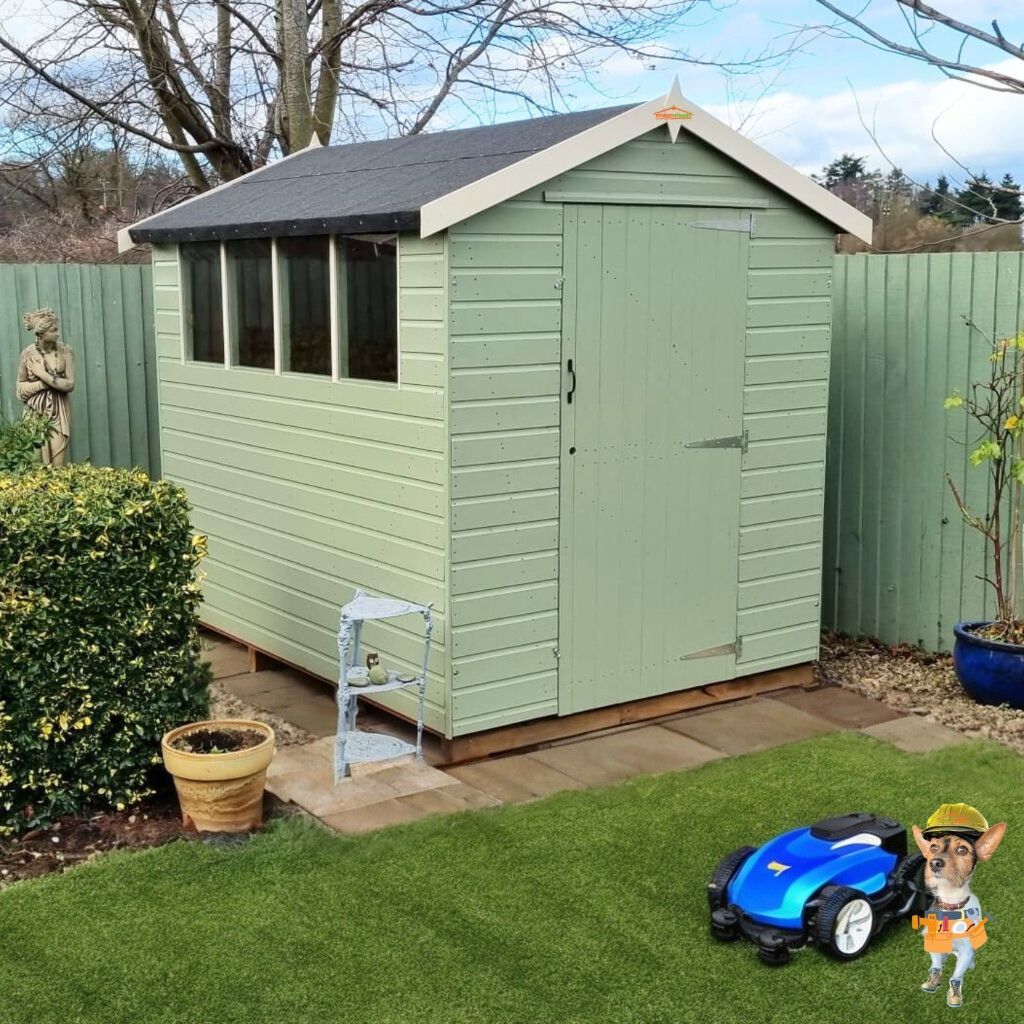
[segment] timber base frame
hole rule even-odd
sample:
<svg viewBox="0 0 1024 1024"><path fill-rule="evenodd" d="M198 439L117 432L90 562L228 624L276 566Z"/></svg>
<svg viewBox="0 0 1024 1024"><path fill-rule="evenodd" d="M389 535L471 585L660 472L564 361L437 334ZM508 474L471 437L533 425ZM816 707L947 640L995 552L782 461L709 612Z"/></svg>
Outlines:
<svg viewBox="0 0 1024 1024"><path fill-rule="evenodd" d="M548 717L466 736L441 740L442 764L451 765L483 759L494 755L528 751L559 741L640 724L649 724L685 711L711 707L768 692L797 687L813 688L813 667L811 662L708 685L562 716Z"/></svg>
<svg viewBox="0 0 1024 1024"><path fill-rule="evenodd" d="M563 740L640 724L649 724L685 711L706 708L770 692L797 687L809 689L814 687L813 663L805 663L707 685L562 716L552 716L460 737L446 738L428 729L439 740L441 757L438 766L448 766L541 747ZM202 629L236 642L248 650L250 672L286 665L334 688L334 682L258 648L239 637L201 622ZM366 700L378 710L406 723L413 720L372 700L371 696L360 694L361 699Z"/></svg>

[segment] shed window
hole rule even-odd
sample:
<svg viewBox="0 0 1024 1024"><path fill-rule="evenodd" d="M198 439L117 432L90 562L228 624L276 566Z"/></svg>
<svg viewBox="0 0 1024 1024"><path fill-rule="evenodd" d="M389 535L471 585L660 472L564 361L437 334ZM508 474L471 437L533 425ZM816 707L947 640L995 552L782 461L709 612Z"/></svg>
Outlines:
<svg viewBox="0 0 1024 1024"><path fill-rule="evenodd" d="M186 359L234 366L351 379L398 383L398 293L397 236L383 234L339 237L307 236L184 243L180 246Z"/></svg>
<svg viewBox="0 0 1024 1024"><path fill-rule="evenodd" d="M397 382L398 357L397 342L397 239L393 236L383 236L378 239L344 237L339 240L339 309L341 354L340 365L342 375L352 378L391 382Z"/></svg>
<svg viewBox="0 0 1024 1024"><path fill-rule="evenodd" d="M226 243L228 278L228 291L233 365L269 369L275 369L272 255L272 242L267 239L232 240Z"/></svg>
<svg viewBox="0 0 1024 1024"><path fill-rule="evenodd" d="M200 362L224 363L224 331L221 270L221 251L219 242L198 242L181 245L182 286L185 293L183 308L187 311L184 324L187 357Z"/></svg>
<svg viewBox="0 0 1024 1024"><path fill-rule="evenodd" d="M330 240L327 236L280 238L276 244L279 264L280 313L282 348L282 370L294 372L327 375L332 373L330 301Z"/></svg>

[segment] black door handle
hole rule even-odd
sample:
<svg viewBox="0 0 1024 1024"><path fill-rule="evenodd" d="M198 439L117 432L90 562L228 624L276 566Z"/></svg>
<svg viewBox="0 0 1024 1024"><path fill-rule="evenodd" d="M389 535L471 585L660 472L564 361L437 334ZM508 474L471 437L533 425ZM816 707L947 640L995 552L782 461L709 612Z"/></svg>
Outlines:
<svg viewBox="0 0 1024 1024"><path fill-rule="evenodd" d="M567 394L567 403L572 405L573 398L576 388L576 375L573 364L573 360L570 358L567 362L567 371L571 376L571 387Z"/></svg>

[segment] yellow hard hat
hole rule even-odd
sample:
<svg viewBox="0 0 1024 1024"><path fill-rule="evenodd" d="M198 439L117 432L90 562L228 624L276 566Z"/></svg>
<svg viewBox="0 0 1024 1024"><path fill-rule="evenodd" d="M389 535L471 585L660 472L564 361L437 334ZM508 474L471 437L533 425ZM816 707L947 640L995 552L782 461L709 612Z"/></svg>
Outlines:
<svg viewBox="0 0 1024 1024"><path fill-rule="evenodd" d="M925 838L949 834L961 835L970 838L976 838L989 829L989 824L983 815L975 808L964 803L947 803L940 806L929 818L922 832Z"/></svg>

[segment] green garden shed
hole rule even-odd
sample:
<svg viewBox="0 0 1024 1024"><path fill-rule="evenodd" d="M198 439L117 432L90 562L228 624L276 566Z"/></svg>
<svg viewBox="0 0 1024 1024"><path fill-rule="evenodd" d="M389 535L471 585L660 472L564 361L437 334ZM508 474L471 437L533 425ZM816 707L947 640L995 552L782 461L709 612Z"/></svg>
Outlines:
<svg viewBox="0 0 1024 1024"><path fill-rule="evenodd" d="M437 624L428 676L427 727L451 740L531 722L568 733L601 724L595 709L631 707L633 717L665 712L677 693L810 663L818 649L831 268L837 230L870 240L870 220L683 98L675 84L667 97L647 103L404 138L304 150L132 226L121 243L152 243L163 473L189 490L196 529L210 536L203 618L209 626L327 680L336 679L338 611L356 588L435 606ZM422 650L417 622L368 625L364 641L394 667L415 670ZM415 714L415 694L399 690L380 699L399 714Z"/></svg>

